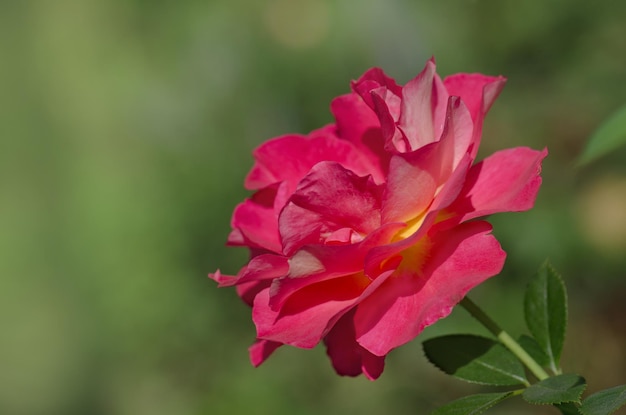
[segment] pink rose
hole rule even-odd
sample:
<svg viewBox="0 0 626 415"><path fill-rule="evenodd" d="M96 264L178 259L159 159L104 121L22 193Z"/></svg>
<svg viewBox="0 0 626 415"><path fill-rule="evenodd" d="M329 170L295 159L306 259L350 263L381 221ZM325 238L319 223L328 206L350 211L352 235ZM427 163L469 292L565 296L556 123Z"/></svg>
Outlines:
<svg viewBox="0 0 626 415"><path fill-rule="evenodd" d="M541 161L548 153L523 147L501 151L473 165L479 145L484 117L504 85L506 79L475 74L455 74L442 81L436 73L434 60L430 60L422 72L403 87L374 67L352 84L353 92L336 98L330 106L337 122L305 135L287 135L265 142L254 151L255 163L244 184L256 193L235 208L228 245L249 247L251 258L235 277L217 272L209 276L223 286L237 285L237 293L251 306L258 339L250 349L251 362L257 367L281 344L310 349L323 340L335 370L342 375L356 376L362 373L374 380L383 372L385 354L416 337L427 326L448 315L469 290L500 272L506 256L486 221L475 219L498 212L527 210L533 206L540 184Z"/></svg>

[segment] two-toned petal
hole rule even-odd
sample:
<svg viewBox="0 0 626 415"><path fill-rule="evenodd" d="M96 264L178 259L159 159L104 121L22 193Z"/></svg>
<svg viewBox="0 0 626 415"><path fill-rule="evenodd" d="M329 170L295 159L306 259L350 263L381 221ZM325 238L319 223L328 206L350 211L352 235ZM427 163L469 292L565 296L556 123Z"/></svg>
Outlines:
<svg viewBox="0 0 626 415"><path fill-rule="evenodd" d="M356 337L359 344L377 356L384 356L391 350L413 339L427 326L448 315L452 309L465 295L472 288L500 272L504 262L505 255L495 237L490 234L491 227L487 222L478 221L460 225L450 230L429 236L428 260L424 263L422 258L406 257L396 273L389 277L379 289L359 304L355 316ZM423 265L411 266L412 259ZM416 256L424 254L417 252Z"/></svg>

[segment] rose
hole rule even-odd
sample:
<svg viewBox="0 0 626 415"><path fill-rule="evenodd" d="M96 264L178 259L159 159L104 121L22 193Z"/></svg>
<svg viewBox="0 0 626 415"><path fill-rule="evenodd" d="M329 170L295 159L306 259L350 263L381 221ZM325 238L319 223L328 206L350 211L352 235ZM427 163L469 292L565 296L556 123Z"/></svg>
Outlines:
<svg viewBox="0 0 626 415"><path fill-rule="evenodd" d="M258 339L250 349L251 362L257 367L278 347L284 344L310 349L323 340L335 370L342 375L364 374L374 380L382 373L386 354L414 338L427 326L448 315L469 290L501 271L505 255L486 221L473 219L499 212L531 209L541 182L541 161L548 153L521 147L498 152L474 165L485 115L504 85L506 79L475 74L455 74L442 81L436 73L434 60L430 60L422 72L402 88L377 68L368 71L352 85L352 92L335 99L330 106L337 122L306 135L287 135L268 141L254 150L255 163L244 184L255 193L234 210L228 245L249 247L251 260L235 277L219 273L209 275L222 286L236 285L239 296L251 306Z"/></svg>

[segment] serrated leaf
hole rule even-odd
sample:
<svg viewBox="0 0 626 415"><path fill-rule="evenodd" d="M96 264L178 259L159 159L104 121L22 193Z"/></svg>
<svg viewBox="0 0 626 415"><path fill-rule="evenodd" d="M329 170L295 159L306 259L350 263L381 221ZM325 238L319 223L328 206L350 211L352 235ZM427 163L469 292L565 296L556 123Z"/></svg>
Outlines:
<svg viewBox="0 0 626 415"><path fill-rule="evenodd" d="M525 293L524 306L525 320L530 331L548 359L550 367L555 373L559 373L559 362L564 341L567 321L567 297L564 283L561 278L551 266L546 261L530 282Z"/></svg>
<svg viewBox="0 0 626 415"><path fill-rule="evenodd" d="M527 353L541 366L547 366L550 364L550 360L548 356L544 352L541 347L534 338L526 335L521 335L518 340L518 342Z"/></svg>
<svg viewBox="0 0 626 415"><path fill-rule="evenodd" d="M515 394L512 392L500 392L498 393L486 393L467 396L449 403L435 410L431 415L477 415L481 413Z"/></svg>
<svg viewBox="0 0 626 415"><path fill-rule="evenodd" d="M582 153L578 159L578 165L582 165L590 162L626 143L626 106L622 106L596 129L588 141L586 146Z"/></svg>
<svg viewBox="0 0 626 415"><path fill-rule="evenodd" d="M581 415L581 412L579 411L579 407L575 404L571 402L567 403L553 405L560 410L562 415Z"/></svg>
<svg viewBox="0 0 626 415"><path fill-rule="evenodd" d="M618 409L626 404L626 385L621 385L592 394L584 400L580 410L583 415L607 415L611 414Z"/></svg>
<svg viewBox="0 0 626 415"><path fill-rule="evenodd" d="M523 366L515 356L505 348L494 340L479 336L471 335L448 335L427 340L423 344L425 355L432 363L443 371L459 379L474 383L497 386L528 385Z"/></svg>
<svg viewBox="0 0 626 415"><path fill-rule="evenodd" d="M571 402L579 402L586 385L584 378L578 375L572 374L565 374L548 378L529 387L523 392L522 397L528 402L534 404L559 404Z"/></svg>

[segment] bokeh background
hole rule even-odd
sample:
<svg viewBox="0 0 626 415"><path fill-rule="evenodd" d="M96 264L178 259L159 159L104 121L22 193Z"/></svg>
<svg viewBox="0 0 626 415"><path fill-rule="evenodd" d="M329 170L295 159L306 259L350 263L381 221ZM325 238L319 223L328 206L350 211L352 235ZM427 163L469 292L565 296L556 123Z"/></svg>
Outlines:
<svg viewBox="0 0 626 415"><path fill-rule="evenodd" d="M503 274L473 291L472 297L515 335L523 334L522 295L527 280L547 257L564 276L570 295L570 321L564 359L565 370L586 375L590 392L626 382L626 150L621 149L591 165L578 169L574 162L593 130L626 100L626 1L456 0L427 1L391 0L235 0L226 1L58 0L52 1L0 1L0 414L318 414L423 414L465 393L490 390L449 379L427 363L417 340L389 354L385 374L377 382L335 376L322 347L307 351L283 347L258 370L249 365L246 349L255 336L249 310L230 289L219 289L206 275L218 268L234 274L247 258L244 250L224 247L232 208L248 195L241 184L252 163L251 150L267 138L290 132L306 132L332 121L328 107L332 98L349 91L349 81L377 65L403 84L416 75L430 56L436 55L439 73L474 72L508 76L508 84L487 118L481 154L519 145L550 149L544 168L544 183L534 211L493 217L495 232L509 256ZM420 339L451 332L487 333L459 309L426 331ZM493 414L558 413L550 408L531 408L515 399L493 410Z"/></svg>

